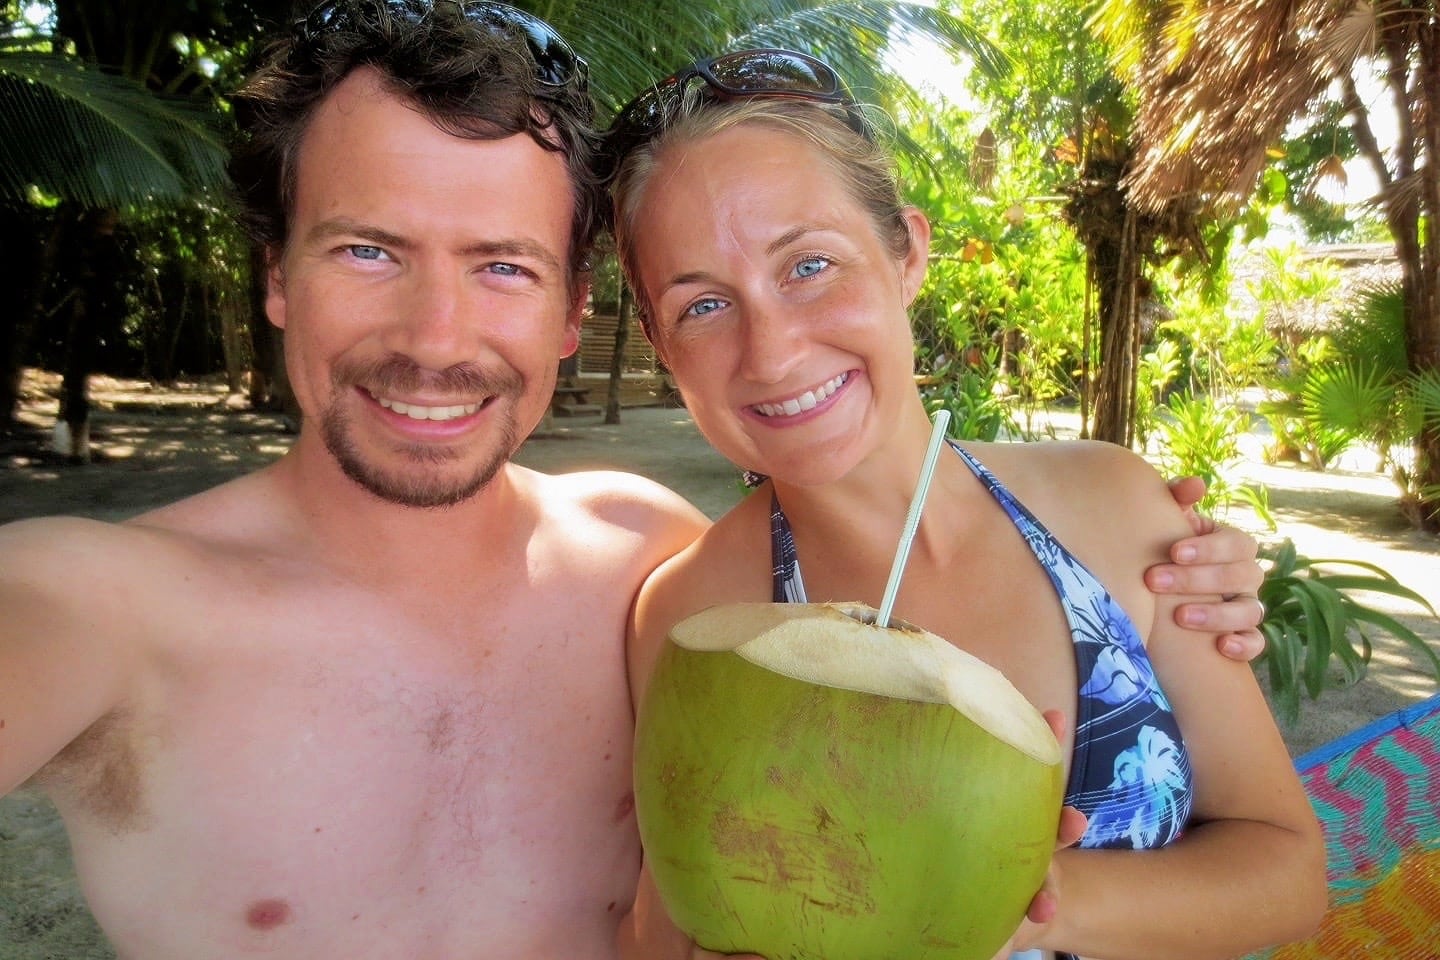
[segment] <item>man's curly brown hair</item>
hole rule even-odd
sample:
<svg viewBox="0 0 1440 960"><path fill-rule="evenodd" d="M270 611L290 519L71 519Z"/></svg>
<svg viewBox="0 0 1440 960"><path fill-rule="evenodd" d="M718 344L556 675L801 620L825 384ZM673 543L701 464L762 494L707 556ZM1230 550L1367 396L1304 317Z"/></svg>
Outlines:
<svg viewBox="0 0 1440 960"><path fill-rule="evenodd" d="M296 181L296 157L311 116L324 97L357 68L374 67L391 90L411 102L442 131L466 139L501 139L521 132L529 135L543 148L563 153L576 197L569 253L572 276L587 271L606 193L592 171L598 136L594 126L594 105L586 89L583 62L577 62L579 76L559 85L542 80L524 35L496 31L493 20L470 15L478 5L462 0L332 0L296 21L289 35L271 44L262 64L232 99L239 131L229 166L243 224L255 240L273 252L285 246Z"/></svg>

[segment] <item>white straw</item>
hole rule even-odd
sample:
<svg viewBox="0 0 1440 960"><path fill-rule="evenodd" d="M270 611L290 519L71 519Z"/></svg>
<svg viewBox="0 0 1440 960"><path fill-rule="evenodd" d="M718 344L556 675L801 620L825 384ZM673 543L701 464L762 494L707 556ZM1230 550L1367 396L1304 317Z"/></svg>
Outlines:
<svg viewBox="0 0 1440 960"><path fill-rule="evenodd" d="M926 454L910 505L875 624L881 627L888 626L894 603L917 529L938 460L938 455L945 437L951 412L942 409L936 413Z"/></svg>

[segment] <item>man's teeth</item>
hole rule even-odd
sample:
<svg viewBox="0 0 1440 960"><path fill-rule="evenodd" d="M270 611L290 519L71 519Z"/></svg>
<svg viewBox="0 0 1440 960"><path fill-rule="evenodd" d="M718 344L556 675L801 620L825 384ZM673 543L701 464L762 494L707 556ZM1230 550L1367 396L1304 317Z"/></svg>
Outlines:
<svg viewBox="0 0 1440 960"><path fill-rule="evenodd" d="M792 416L811 409L835 393L848 379L849 373L836 376L816 389L778 403L764 403L755 405L754 409L765 417Z"/></svg>
<svg viewBox="0 0 1440 960"><path fill-rule="evenodd" d="M475 413L481 404L472 404L441 406L422 406L395 401L371 394L382 407L415 420L444 421Z"/></svg>

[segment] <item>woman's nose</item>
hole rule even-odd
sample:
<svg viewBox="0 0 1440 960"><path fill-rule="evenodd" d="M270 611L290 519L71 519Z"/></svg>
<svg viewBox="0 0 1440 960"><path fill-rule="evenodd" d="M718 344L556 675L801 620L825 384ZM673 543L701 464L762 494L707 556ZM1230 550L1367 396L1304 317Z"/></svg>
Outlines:
<svg viewBox="0 0 1440 960"><path fill-rule="evenodd" d="M749 379L762 383L777 383L783 380L802 358L804 350L804 326L783 307L773 307L748 311L743 321L743 343L742 370Z"/></svg>

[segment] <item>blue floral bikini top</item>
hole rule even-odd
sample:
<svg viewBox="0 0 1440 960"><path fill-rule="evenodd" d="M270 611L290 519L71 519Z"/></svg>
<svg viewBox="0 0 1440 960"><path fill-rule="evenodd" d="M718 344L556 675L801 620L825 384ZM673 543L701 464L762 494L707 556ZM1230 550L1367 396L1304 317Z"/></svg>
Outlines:
<svg viewBox="0 0 1440 960"><path fill-rule="evenodd" d="M1190 817L1193 803L1193 774L1176 721L1133 622L1096 578L975 458L953 443L953 448L1011 518L1053 583L1070 627L1081 685L1078 696L1073 752L1065 802L1088 817L1088 827L1079 844L1081 848L1144 849L1165 846L1178 838ZM772 498L771 528L775 602L806 602L792 532L777 499Z"/></svg>

